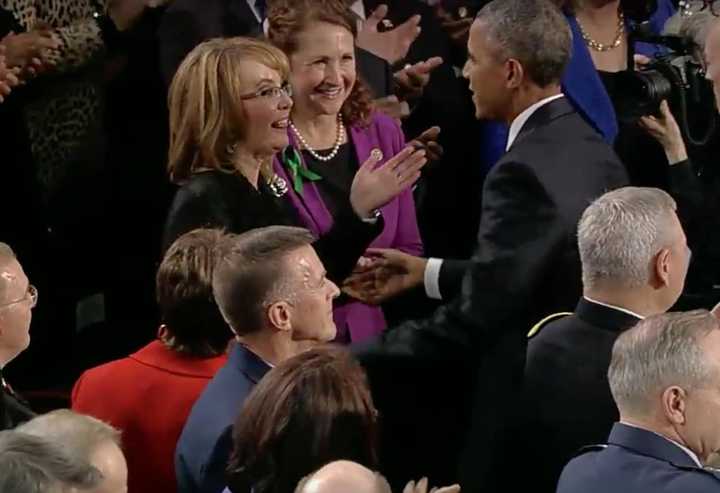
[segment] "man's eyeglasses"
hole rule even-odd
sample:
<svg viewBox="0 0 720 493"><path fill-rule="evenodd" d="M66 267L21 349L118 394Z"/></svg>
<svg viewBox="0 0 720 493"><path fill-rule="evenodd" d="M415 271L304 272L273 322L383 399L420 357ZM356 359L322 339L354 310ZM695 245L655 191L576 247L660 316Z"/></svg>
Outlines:
<svg viewBox="0 0 720 493"><path fill-rule="evenodd" d="M29 285L26 294L22 298L0 305L0 308L11 306L18 303L24 302L30 300L31 304L30 308L34 308L37 304L38 296L38 291L36 287L32 285Z"/></svg>
<svg viewBox="0 0 720 493"><path fill-rule="evenodd" d="M714 16L720 16L720 0L681 0L678 5L678 9L681 15L687 17L700 12L707 10Z"/></svg>
<svg viewBox="0 0 720 493"><path fill-rule="evenodd" d="M292 88L289 83L285 83L280 86L271 87L260 89L253 93L239 96L241 100L247 100L259 98L270 100L278 99L284 95L291 98L293 93Z"/></svg>

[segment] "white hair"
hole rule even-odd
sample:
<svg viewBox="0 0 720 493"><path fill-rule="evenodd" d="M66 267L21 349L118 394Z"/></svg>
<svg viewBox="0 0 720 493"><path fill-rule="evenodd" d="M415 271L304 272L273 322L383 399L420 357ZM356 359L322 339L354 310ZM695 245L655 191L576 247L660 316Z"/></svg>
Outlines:
<svg viewBox="0 0 720 493"><path fill-rule="evenodd" d="M7 493L60 493L72 488L84 490L98 487L102 480L100 472L90 464L88 460L75 456L60 443L44 437L39 437L13 430L0 431L0 491Z"/></svg>
<svg viewBox="0 0 720 493"><path fill-rule="evenodd" d="M120 446L120 431L106 423L93 417L79 414L67 409L60 409L41 415L17 427L17 431L36 436L44 437L56 443L60 443L74 454L86 460L90 459L97 448L108 441Z"/></svg>
<svg viewBox="0 0 720 493"><path fill-rule="evenodd" d="M582 280L585 288L592 288L603 282L630 287L637 287L646 284L650 278L653 260L661 248L666 247L670 236L668 231L676 206L675 201L666 192L653 188L625 187L606 193L596 200L584 211L578 226L578 245L582 266Z"/></svg>
<svg viewBox="0 0 720 493"><path fill-rule="evenodd" d="M621 413L636 416L646 416L652 412L654 395L672 385L676 385L688 390L700 387L708 382L712 381L712 374L717 371L716 363L708 360L699 344L699 340L710 331L720 329L720 321L706 310L696 310L689 312L679 312L662 314L649 317L640 322L636 326L620 335L614 344L611 361L608 372L608 379L612 395Z"/></svg>

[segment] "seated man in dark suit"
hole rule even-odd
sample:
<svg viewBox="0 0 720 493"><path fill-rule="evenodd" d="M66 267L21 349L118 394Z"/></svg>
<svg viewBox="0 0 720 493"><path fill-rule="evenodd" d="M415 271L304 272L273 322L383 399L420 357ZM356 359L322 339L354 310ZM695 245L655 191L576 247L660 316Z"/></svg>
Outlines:
<svg viewBox="0 0 720 493"><path fill-rule="evenodd" d="M581 295L579 254L574 239L577 223L589 203L607 191L628 184L624 167L598 133L576 112L561 92L560 79L571 54L571 29L559 9L546 0L494 0L481 9L470 31L469 58L463 72L470 81L477 117L504 121L510 125L509 149L489 173L484 184L478 239L472 261L442 263L440 271L448 270L449 291L442 297L450 301L427 320L407 322L383 333L381 343L366 349L361 356L368 368L375 396L383 386L393 384L372 369L384 359L422 361L429 372L469 364L469 372L455 371L456 377L443 387L455 389L456 402L468 395L473 400L469 425L455 420L449 426L462 426L461 485L464 491L507 491L503 467L517 471L517 463L501 464L494 450L505 438L506 428L520 411L520 391L523 379L528 328L548 312L572 309ZM368 302L378 301L406 287L423 283L424 274L434 277L425 260L393 252L382 252L374 284L367 290ZM441 428L435 421L418 422L415 431L403 445L411 456L425 446L426 431ZM402 416L403 423L415 420L414 413L403 412L397 402L378 398L376 404L384 418ZM460 380L471 373L478 381L467 384ZM427 410L432 403L426 397L418 407ZM448 450L444 455L457 454L458 450ZM425 396L433 390L423 389Z"/></svg>
<svg viewBox="0 0 720 493"><path fill-rule="evenodd" d="M610 491L630 493L705 493L720 490L720 475L703 467L709 456L720 448L720 321L704 309L690 312L650 316L619 336L613 348L608 377L611 391L620 413L620 421L613 426L606 445L593 447L570 462L563 470L556 493L604 493Z"/></svg>
<svg viewBox="0 0 720 493"><path fill-rule="evenodd" d="M324 267L310 244L315 240L308 230L280 225L252 230L241 235L230 235L221 247L213 278L213 290L216 302L226 321L235 334L237 343L230 350L228 361L209 383L193 407L176 447L175 465L179 492L221 493L225 485L224 471L232 449L232 425L245 399L254 386L272 366L302 351L314 342L326 342L335 339L336 329L332 314L332 301L340 293L336 285L326 278Z"/></svg>
<svg viewBox="0 0 720 493"><path fill-rule="evenodd" d="M675 212L675 201L660 189L626 187L606 193L590 205L583 214L578 227L578 242L583 274L583 294L573 314L534 328L537 333L529 340L525 377L527 419L518 435L526 442L543 445L526 448L524 455L524 469L533 480L533 489L538 492L554 492L562 469L580 447L604 441L618 415L607 381L607 375L613 343L619 334L647 316L664 313L675 303L682 291L689 261L689 253L682 227Z"/></svg>
<svg viewBox="0 0 720 493"><path fill-rule="evenodd" d="M20 397L16 394L2 377L2 368L28 347L30 342L30 336L29 332L32 315L32 309L37 301L37 289L30 284L28 279L11 248L6 243L0 243L0 430L13 428L19 424L32 418L34 414Z"/></svg>

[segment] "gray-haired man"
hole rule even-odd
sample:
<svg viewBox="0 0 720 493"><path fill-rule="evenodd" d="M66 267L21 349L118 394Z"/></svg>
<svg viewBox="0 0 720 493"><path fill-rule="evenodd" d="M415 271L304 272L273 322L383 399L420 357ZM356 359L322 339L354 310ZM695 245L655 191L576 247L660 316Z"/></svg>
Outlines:
<svg viewBox="0 0 720 493"><path fill-rule="evenodd" d="M617 409L611 397L606 376L613 344L618 335L645 317L667 311L676 301L682 291L689 260L685 236L675 211L675 201L660 189L625 187L605 194L592 203L583 213L578 226L578 245L582 267L583 294L573 314L554 314L534 328L537 333L529 342L526 368L527 418L522 434L523 438L543 446L532 448L527 459L537 491L553 491L563 467L582 446L604 442L611 427L618 417Z"/></svg>
<svg viewBox="0 0 720 493"><path fill-rule="evenodd" d="M613 397L620 411L620 420L613 427L605 446L598 446L571 461L561 475L556 493L597 493L611 491L631 493L686 493L720 491L720 476L703 467L709 456L720 448L720 321L704 309L691 312L662 314L647 318L618 337L613 349L608 378Z"/></svg>

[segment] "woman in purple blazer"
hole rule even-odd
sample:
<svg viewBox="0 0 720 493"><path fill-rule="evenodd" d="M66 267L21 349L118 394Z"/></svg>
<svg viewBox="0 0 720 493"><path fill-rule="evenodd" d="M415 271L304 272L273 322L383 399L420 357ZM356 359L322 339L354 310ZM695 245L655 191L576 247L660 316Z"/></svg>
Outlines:
<svg viewBox="0 0 720 493"><path fill-rule="evenodd" d="M333 227L350 191L352 181L360 163L374 157L377 161L374 166L379 167L406 147L403 134L396 120L372 111L369 93L356 77L355 52L356 22L350 11L330 1L285 2L280 1L273 4L268 16L268 38L289 56L294 105L291 111L288 133L291 145L274 161L275 172L291 185L288 195L303 224L317 235L323 234ZM369 246L376 248L395 248L414 255L422 253L422 248L411 190L407 189L375 213L385 222L382 232ZM383 330L386 323L381 309L352 299L350 286L345 286L334 311L339 341L345 342L362 340Z"/></svg>

